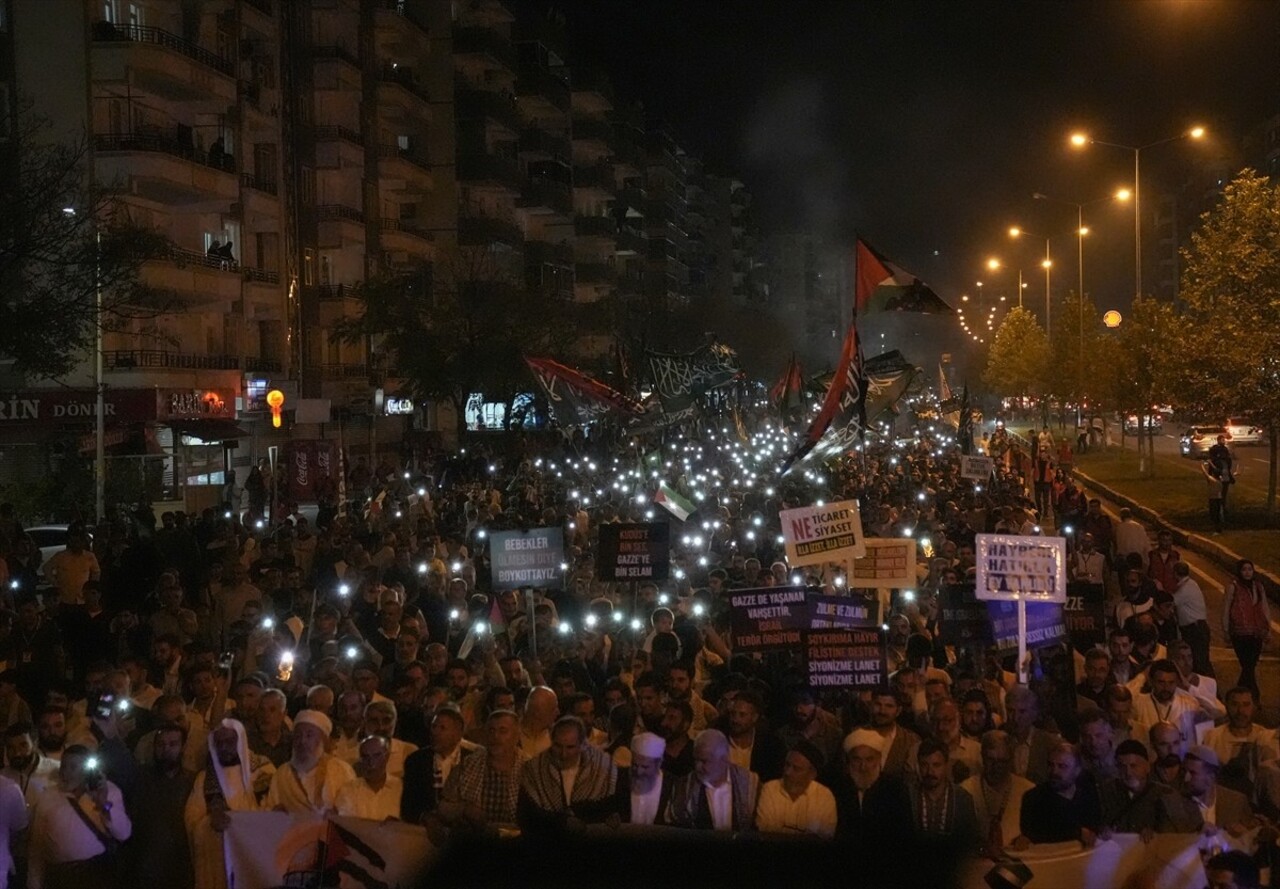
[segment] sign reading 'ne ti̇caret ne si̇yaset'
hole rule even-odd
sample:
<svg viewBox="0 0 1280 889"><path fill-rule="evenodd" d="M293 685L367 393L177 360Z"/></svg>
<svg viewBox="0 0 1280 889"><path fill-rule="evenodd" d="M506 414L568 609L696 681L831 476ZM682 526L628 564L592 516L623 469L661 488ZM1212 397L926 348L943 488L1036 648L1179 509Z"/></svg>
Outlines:
<svg viewBox="0 0 1280 889"><path fill-rule="evenodd" d="M847 560L862 556L865 551L862 526L857 500L848 500L833 503L781 511L780 516L788 563L793 566L799 566Z"/></svg>

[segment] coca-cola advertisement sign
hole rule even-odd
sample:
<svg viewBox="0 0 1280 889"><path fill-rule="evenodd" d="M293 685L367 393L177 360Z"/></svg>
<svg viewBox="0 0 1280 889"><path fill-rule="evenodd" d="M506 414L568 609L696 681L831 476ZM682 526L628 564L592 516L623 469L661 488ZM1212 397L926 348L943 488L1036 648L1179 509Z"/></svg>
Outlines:
<svg viewBox="0 0 1280 889"><path fill-rule="evenodd" d="M320 440L296 440L289 443L286 448L288 490L291 498L299 502L316 500L321 489L335 481L332 470L336 465L334 442Z"/></svg>

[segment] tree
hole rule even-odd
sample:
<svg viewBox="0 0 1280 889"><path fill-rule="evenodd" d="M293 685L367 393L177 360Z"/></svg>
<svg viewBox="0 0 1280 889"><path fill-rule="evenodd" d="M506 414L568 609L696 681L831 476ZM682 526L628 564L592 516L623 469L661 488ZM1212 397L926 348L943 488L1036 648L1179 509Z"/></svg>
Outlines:
<svg viewBox="0 0 1280 889"><path fill-rule="evenodd" d="M1226 187L1220 204L1204 215L1189 248L1185 249L1181 296L1186 305L1186 339L1169 347L1183 358L1176 368L1182 403L1217 417L1240 415L1252 417L1267 429L1270 443L1267 515L1274 520L1276 511L1278 445L1280 437L1280 187L1247 167Z"/></svg>
<svg viewBox="0 0 1280 889"><path fill-rule="evenodd" d="M1182 320L1171 304L1149 297L1137 297L1133 302L1129 317L1121 326L1118 332L1114 371L1116 405L1121 411L1122 417L1133 411L1138 417L1138 451L1149 471L1154 472L1154 432L1151 421L1154 405L1172 402L1176 387L1171 345L1183 342Z"/></svg>
<svg viewBox="0 0 1280 889"><path fill-rule="evenodd" d="M1098 345L1100 340L1100 319L1093 301L1086 296L1082 301L1074 291L1067 294L1054 309L1055 324L1049 338L1049 366L1054 370L1047 381L1047 392L1062 402L1064 411L1067 403L1081 404L1088 401L1100 402L1099 375L1096 370Z"/></svg>
<svg viewBox="0 0 1280 889"><path fill-rule="evenodd" d="M92 161L86 138L65 142L50 141L48 121L32 112L25 102L16 116L13 136L0 153L4 213L0 214L0 290L0 358L11 360L17 373L51 378L69 373L93 344L99 323L104 330L121 329L137 318L152 318L167 308L168 298L148 290L140 282L140 266L147 259L161 254L168 245L163 237L132 220L113 183L97 184L92 174Z"/></svg>
<svg viewBox="0 0 1280 889"><path fill-rule="evenodd" d="M417 398L449 401L461 418L468 396L480 392L489 400L510 403L514 396L532 386L523 355L564 356L577 337L574 305L529 286L510 268L507 257L485 247L459 246L443 250L437 263L411 275L401 271L384 272L356 286L362 310L358 315L338 321L332 337L348 343L368 343Z"/></svg>
<svg viewBox="0 0 1280 889"><path fill-rule="evenodd" d="M1015 307L1007 313L997 330L989 351L987 366L982 379L997 395L1040 398L1045 393L1049 367L1049 343L1045 333L1032 312L1022 307Z"/></svg>

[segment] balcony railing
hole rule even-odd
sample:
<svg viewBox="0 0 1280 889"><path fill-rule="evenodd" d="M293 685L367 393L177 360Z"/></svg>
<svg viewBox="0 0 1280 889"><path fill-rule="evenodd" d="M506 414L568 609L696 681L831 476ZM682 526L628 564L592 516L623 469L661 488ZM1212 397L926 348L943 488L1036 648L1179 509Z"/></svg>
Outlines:
<svg viewBox="0 0 1280 889"><path fill-rule="evenodd" d="M358 55L342 44L316 45L312 50L313 58L317 60L340 60L358 69L361 67Z"/></svg>
<svg viewBox="0 0 1280 889"><path fill-rule="evenodd" d="M207 66L227 76L233 76L234 70L232 62L179 36L159 28L138 25L116 24L105 21L98 21L93 28L93 41L101 43L128 42L155 45L169 49Z"/></svg>
<svg viewBox="0 0 1280 889"><path fill-rule="evenodd" d="M262 283L274 285L278 285L280 281L280 272L247 267L242 267L241 270L246 281L251 282Z"/></svg>
<svg viewBox="0 0 1280 889"><path fill-rule="evenodd" d="M351 286L346 284L327 284L318 286L317 293L319 300L324 302L331 301L338 301L346 299L355 299L357 296L356 290Z"/></svg>
<svg viewBox="0 0 1280 889"><path fill-rule="evenodd" d="M231 272L236 272L239 268L238 263L234 260L221 255L175 247L170 247L154 258L154 261L173 263L179 267L193 266Z"/></svg>
<svg viewBox="0 0 1280 889"><path fill-rule="evenodd" d="M273 9L272 0L246 0L247 4L256 9L269 17L273 15Z"/></svg>
<svg viewBox="0 0 1280 889"><path fill-rule="evenodd" d="M517 55L513 44L497 31L489 28L481 27L454 27L453 32L453 53L458 54L485 54L510 70L514 70L517 64Z"/></svg>
<svg viewBox="0 0 1280 889"><path fill-rule="evenodd" d="M277 359L273 359L257 357L250 357L245 360L244 365L245 372L262 373L278 373L282 371L282 363Z"/></svg>
<svg viewBox="0 0 1280 889"><path fill-rule="evenodd" d="M425 35L430 37L430 29L428 24L415 13L409 10L405 0L381 0L380 10L391 12L417 27Z"/></svg>
<svg viewBox="0 0 1280 889"><path fill-rule="evenodd" d="M515 246L523 242L523 235L520 228L513 220L481 215L467 215L463 212L458 219L458 235L459 243L466 245L486 244L496 242Z"/></svg>
<svg viewBox="0 0 1280 889"><path fill-rule="evenodd" d="M426 103L430 103L430 97L425 87L419 84L412 69L405 67L394 67L386 64L381 71L381 82L397 85L404 89L417 98Z"/></svg>
<svg viewBox="0 0 1280 889"><path fill-rule="evenodd" d="M613 217L595 215L591 216L580 215L575 218L575 230L577 235L585 237L601 237L612 238L617 234L617 223Z"/></svg>
<svg viewBox="0 0 1280 889"><path fill-rule="evenodd" d="M348 206L339 204L322 204L315 207L317 219L321 221L342 220L363 224L365 220L364 212Z"/></svg>
<svg viewBox="0 0 1280 889"><path fill-rule="evenodd" d="M620 253L643 254L647 252L648 246L647 237L643 233L625 226L618 229L615 244L616 251Z"/></svg>
<svg viewBox="0 0 1280 889"><path fill-rule="evenodd" d="M211 154L177 138L158 133L99 134L94 136L94 147L97 152L130 152L135 151L164 153L208 167L230 173L236 173L235 159L229 154Z"/></svg>
<svg viewBox="0 0 1280 889"><path fill-rule="evenodd" d="M525 245L525 251L526 265L543 263L568 267L573 265L573 247L567 243L558 243L554 244L543 241L528 241Z"/></svg>
<svg viewBox="0 0 1280 889"><path fill-rule="evenodd" d="M530 177L528 184L524 189L519 204L526 207L544 207L553 211L566 214L572 212L572 190L569 185L541 176Z"/></svg>
<svg viewBox="0 0 1280 889"><path fill-rule="evenodd" d="M396 145L380 145L378 151L379 157L391 159L402 159L430 173L431 165L426 156L419 152L408 149L403 149Z"/></svg>
<svg viewBox="0 0 1280 889"><path fill-rule="evenodd" d="M110 371L127 371L141 369L239 370L242 362L238 356L197 354L184 353L165 350L110 350L103 352L104 367Z"/></svg>
<svg viewBox="0 0 1280 889"><path fill-rule="evenodd" d="M416 220L405 220L393 218L382 217L380 221L382 230L401 232L412 235L427 241L435 240L433 233L425 229Z"/></svg>
<svg viewBox="0 0 1280 889"><path fill-rule="evenodd" d="M515 191L522 191L527 184L527 179L518 162L514 159L476 151L460 151L458 157L458 179L463 182L487 182L506 186Z"/></svg>
<svg viewBox="0 0 1280 889"><path fill-rule="evenodd" d="M369 378L369 367L365 365L333 364L323 364L320 368L322 378L332 380L355 379Z"/></svg>
<svg viewBox="0 0 1280 889"><path fill-rule="evenodd" d="M519 132L522 128L521 118L514 97L509 94L459 86L455 88L455 116L460 121L481 119L487 117L501 124L514 132Z"/></svg>
<svg viewBox="0 0 1280 889"><path fill-rule="evenodd" d="M314 128L314 137L317 142L338 141L347 141L359 145L363 145L363 140L360 132L340 125L321 125Z"/></svg>
<svg viewBox="0 0 1280 889"><path fill-rule="evenodd" d="M568 138L537 128L530 128L523 132L520 139L519 148L522 153L547 155L560 160L567 161L571 156L571 146Z"/></svg>
<svg viewBox="0 0 1280 889"><path fill-rule="evenodd" d="M519 96L542 97L559 110L568 111L571 106L571 91L567 80L560 75L568 69L558 69L554 71L531 60L523 60L519 67L516 85L516 91Z"/></svg>
<svg viewBox="0 0 1280 889"><path fill-rule="evenodd" d="M248 173L241 173L241 180L242 187L251 189L265 193L274 196L278 195L278 185L274 178L270 179L260 178Z"/></svg>

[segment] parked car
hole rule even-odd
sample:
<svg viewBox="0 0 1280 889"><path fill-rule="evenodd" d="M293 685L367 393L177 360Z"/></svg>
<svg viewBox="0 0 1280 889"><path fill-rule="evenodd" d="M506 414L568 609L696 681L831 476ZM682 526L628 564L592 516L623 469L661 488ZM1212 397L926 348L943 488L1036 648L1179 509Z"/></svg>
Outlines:
<svg viewBox="0 0 1280 889"><path fill-rule="evenodd" d="M1234 445L1261 444L1263 440L1263 429L1245 418L1230 418L1225 422L1225 427L1230 436L1230 443Z"/></svg>
<svg viewBox="0 0 1280 889"><path fill-rule="evenodd" d="M1181 454L1186 457L1203 458L1216 443L1219 435L1226 435L1228 443L1233 443L1231 436L1225 427L1219 426L1193 426L1184 431L1180 439Z"/></svg>
<svg viewBox="0 0 1280 889"><path fill-rule="evenodd" d="M1162 428L1162 417L1158 414L1151 414L1143 418L1141 427L1143 431L1161 432ZM1139 430L1139 417L1135 414L1129 414L1124 421L1124 431L1128 434L1136 434Z"/></svg>

